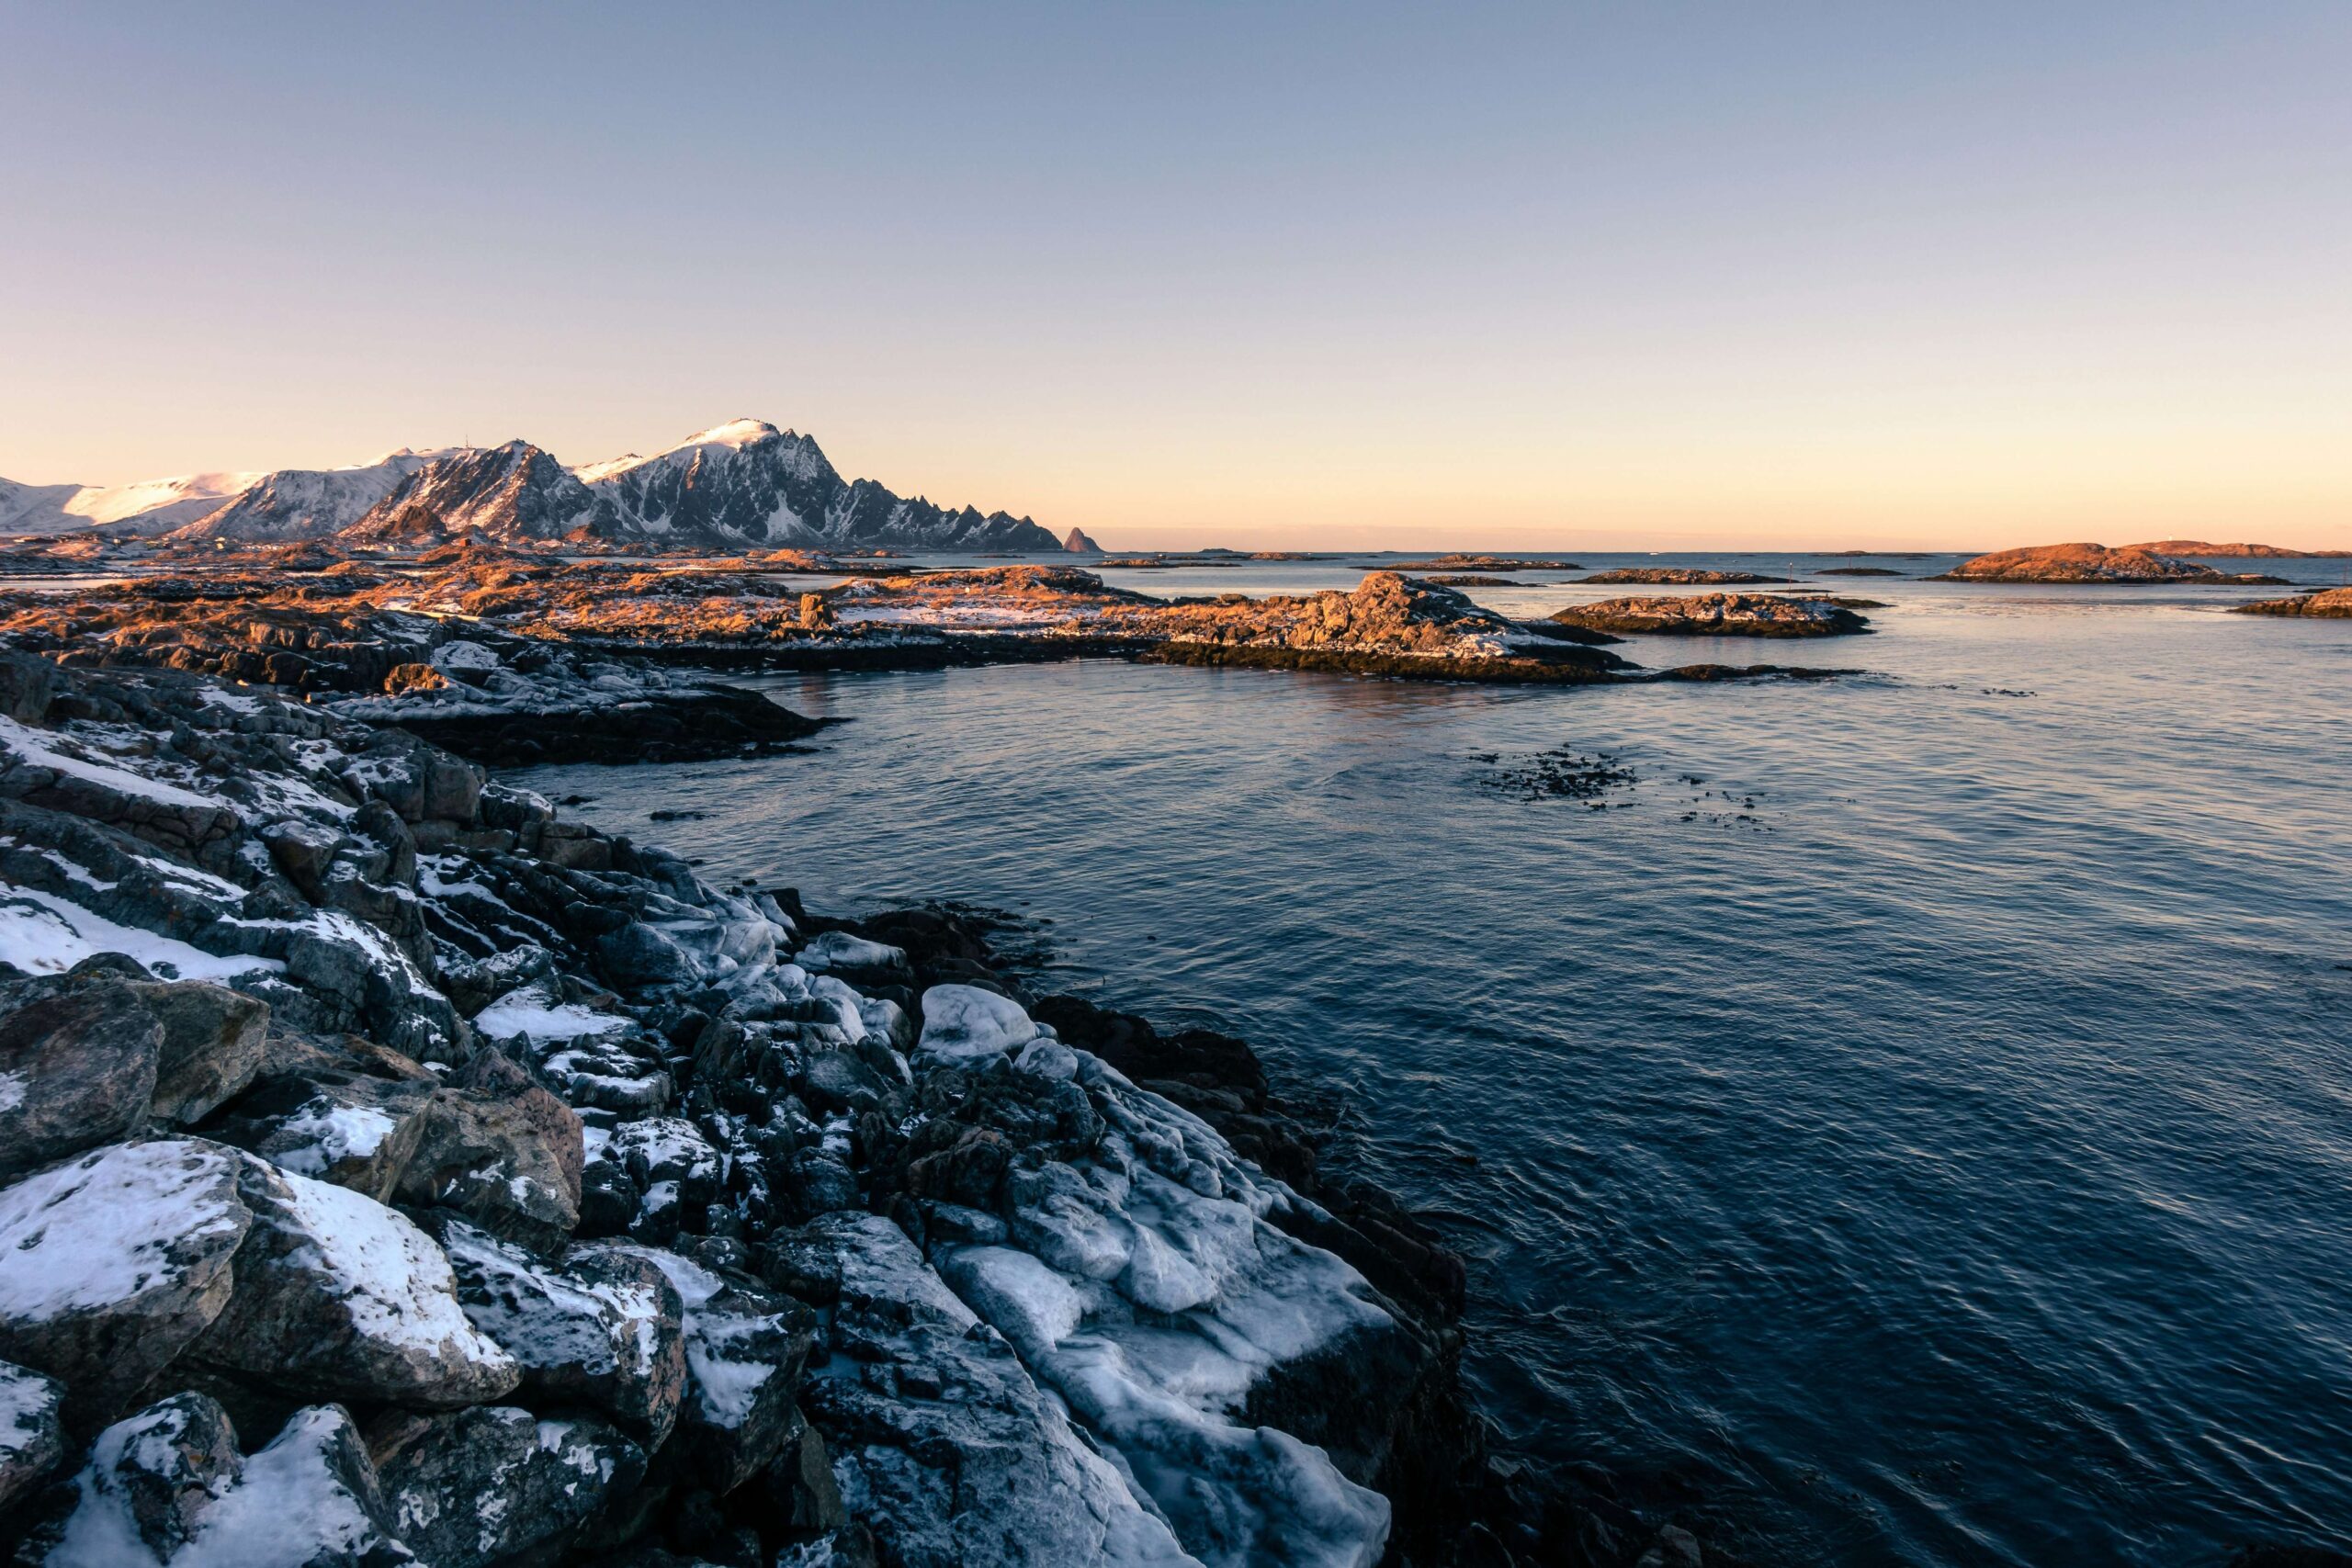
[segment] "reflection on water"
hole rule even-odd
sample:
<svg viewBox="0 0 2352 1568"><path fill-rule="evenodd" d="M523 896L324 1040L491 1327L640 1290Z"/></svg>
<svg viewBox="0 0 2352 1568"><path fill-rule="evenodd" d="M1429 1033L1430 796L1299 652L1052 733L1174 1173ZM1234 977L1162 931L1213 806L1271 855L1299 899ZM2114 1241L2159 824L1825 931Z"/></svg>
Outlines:
<svg viewBox="0 0 2352 1568"><path fill-rule="evenodd" d="M1877 635L1803 650L1881 673L1838 683L1523 691L1106 663L776 681L791 706L849 717L813 756L663 769L542 771L537 788L594 796L596 818L838 908L943 896L1019 908L1050 922L1061 985L1250 1036L1289 1082L1343 1090L1342 1153L1439 1216L1475 1262L1472 1371L1512 1434L1541 1447L1736 1500L1759 1561L1936 1563L2218 1562L2228 1542L2258 1535L2352 1543L2352 907L2342 765L2352 753L2352 624L2256 620L2213 613L2259 590L1999 588L1833 578L1841 590L1889 601ZM1599 808L1481 790L1479 757L1608 753L1636 776ZM1351 585L1353 568L1273 563L1200 573L1239 592ZM1623 650L1652 666L1721 656L1721 643L1645 638ZM1486 603L1533 614L1599 589L1476 590ZM2261 564L2331 582L2341 562ZM650 824L662 807L707 811L702 821Z"/></svg>

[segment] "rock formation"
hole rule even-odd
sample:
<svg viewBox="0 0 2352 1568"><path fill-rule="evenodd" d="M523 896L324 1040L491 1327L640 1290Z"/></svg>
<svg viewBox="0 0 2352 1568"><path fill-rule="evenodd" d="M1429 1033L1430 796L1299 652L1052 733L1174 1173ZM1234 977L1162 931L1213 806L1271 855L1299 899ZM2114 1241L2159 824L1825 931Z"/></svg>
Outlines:
<svg viewBox="0 0 2352 1568"><path fill-rule="evenodd" d="M1794 580L1741 571L1723 571L1681 568L1623 568L1598 572L1578 581L1594 584L1641 584L1689 586L1770 584L1790 582Z"/></svg>
<svg viewBox="0 0 2352 1568"><path fill-rule="evenodd" d="M1072 527L1065 536L1060 547L1064 552L1099 555L1103 553L1103 548L1080 528Z"/></svg>
<svg viewBox="0 0 2352 1568"><path fill-rule="evenodd" d="M672 854L600 833L411 737L180 671L74 671L0 656L0 1548L33 1564L1039 1564L1564 1561L1632 1563L1657 1528L1525 1466L1493 1467L1454 1375L1463 1265L1372 1189L1318 1184L1315 1157L1242 1042L1028 992L993 965L984 926L928 909L827 922L784 897L713 888Z"/></svg>
<svg viewBox="0 0 2352 1568"><path fill-rule="evenodd" d="M2352 618L2352 588L2336 588L2285 598L2263 601L2233 606L2233 613L2276 616L2299 616L2319 618Z"/></svg>
<svg viewBox="0 0 2352 1568"><path fill-rule="evenodd" d="M2090 542L2009 549L1973 558L1939 577L1939 581L2107 584L2165 582L2222 584L2276 583L2284 580L2251 574L2225 574L2207 566L2153 552L2140 546L2111 548Z"/></svg>
<svg viewBox="0 0 2352 1568"><path fill-rule="evenodd" d="M1619 634L1784 637L1806 637L1855 634L1870 630L1867 618L1830 600L1743 592L1713 592L1690 595L1618 598L1564 608L1549 617L1556 624Z"/></svg>

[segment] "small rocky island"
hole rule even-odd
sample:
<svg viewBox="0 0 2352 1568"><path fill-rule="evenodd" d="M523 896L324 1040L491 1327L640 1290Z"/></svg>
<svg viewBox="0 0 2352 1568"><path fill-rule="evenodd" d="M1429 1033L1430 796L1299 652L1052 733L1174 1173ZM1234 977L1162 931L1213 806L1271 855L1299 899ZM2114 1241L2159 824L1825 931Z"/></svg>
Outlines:
<svg viewBox="0 0 2352 1568"><path fill-rule="evenodd" d="M2208 566L2137 547L2109 547L2092 543L2072 543L1994 552L1969 559L1934 581L2033 583L2099 584L2182 583L2221 585L2283 585L2285 579L2251 573L2224 573Z"/></svg>
<svg viewBox="0 0 2352 1568"><path fill-rule="evenodd" d="M1611 1500L1562 1466L1495 1453L1457 1379L1464 1264L1376 1188L1331 1178L1244 1042L1033 991L996 960L988 920L934 908L826 919L786 892L713 886L662 849L604 834L422 739L200 673L79 669L0 653L0 1551L25 1564L686 1568L1323 1564L1695 1563L1691 1536Z"/></svg>
<svg viewBox="0 0 2352 1568"><path fill-rule="evenodd" d="M1691 586L1722 586L1790 583L1795 580L1741 571L1724 571L1683 568L1622 568L1595 573L1577 581L1585 583L1600 584Z"/></svg>
<svg viewBox="0 0 2352 1568"><path fill-rule="evenodd" d="M2233 606L2233 613L2274 616L2326 618L2352 618L2352 587L2325 590L2286 598L2261 601Z"/></svg>
<svg viewBox="0 0 2352 1568"><path fill-rule="evenodd" d="M1613 634L1777 637L1812 637L1859 634L1870 631L1869 619L1832 599L1743 592L1713 592L1698 594L1618 598L1563 608L1549 618L1557 624Z"/></svg>

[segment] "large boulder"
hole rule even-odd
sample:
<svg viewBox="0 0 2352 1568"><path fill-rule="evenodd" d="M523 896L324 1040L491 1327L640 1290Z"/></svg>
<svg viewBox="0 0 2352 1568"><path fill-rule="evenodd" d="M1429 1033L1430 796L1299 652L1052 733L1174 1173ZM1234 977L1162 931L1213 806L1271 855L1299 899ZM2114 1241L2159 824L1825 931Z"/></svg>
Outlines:
<svg viewBox="0 0 2352 1568"><path fill-rule="evenodd" d="M281 1074L264 1080L209 1132L264 1157L285 1170L334 1183L380 1201L390 1200L418 1147L437 1092L430 1081L378 1078L352 1073L333 1073L313 1079Z"/></svg>
<svg viewBox="0 0 2352 1568"><path fill-rule="evenodd" d="M251 1235L236 1261L237 1289L192 1353L249 1385L300 1396L444 1409L499 1398L517 1386L522 1373L514 1360L472 1325L458 1303L450 1264L430 1237L397 1212L347 1189L283 1171L248 1156L238 1173L238 1192L254 1216Z"/></svg>
<svg viewBox="0 0 2352 1568"><path fill-rule="evenodd" d="M435 1568L481 1568L558 1540L599 1511L609 1499L633 1491L644 1473L645 1457L639 1446L602 1421L585 1418L541 1419L526 1410L503 1406L481 1406L431 1416L402 1413L379 1423L370 1434L387 1520L409 1548Z"/></svg>
<svg viewBox="0 0 2352 1568"><path fill-rule="evenodd" d="M266 1003L219 986L188 982L167 984L134 984L132 989L160 1021L164 1031L150 1114L158 1121L191 1126L249 1085L264 1061L269 1010Z"/></svg>
<svg viewBox="0 0 2352 1568"><path fill-rule="evenodd" d="M122 1138L141 1126L150 1111L164 1028L130 984L101 979L40 997L0 1018L0 1179L39 1167L103 1143Z"/></svg>
<svg viewBox="0 0 2352 1568"><path fill-rule="evenodd" d="M923 1023L917 1043L917 1053L939 1062L965 1065L983 1062L1021 1047L1038 1036L1038 1028L1018 1003L1002 995L970 986L949 984L931 987L923 992L921 1003Z"/></svg>
<svg viewBox="0 0 2352 1568"><path fill-rule="evenodd" d="M548 1265L460 1220L444 1220L438 1233L456 1275L458 1298L474 1325L514 1356L524 1370L523 1392L541 1404L585 1403L605 1412L653 1450L664 1444L675 1423L686 1383L683 1303L662 1270L644 1258L616 1249L579 1248L564 1266Z"/></svg>
<svg viewBox="0 0 2352 1568"><path fill-rule="evenodd" d="M917 1568L1089 1562L1198 1568L1160 1518L1141 1506L1119 1472L1071 1428L1057 1400L1037 1387L1009 1341L981 1323L940 1280L897 1226L871 1214L833 1214L810 1224L795 1245L799 1266L837 1276L839 1292L829 1327L834 1357L825 1376L809 1380L802 1403L832 1453L834 1474L849 1516L871 1526L886 1560Z"/></svg>
<svg viewBox="0 0 2352 1568"><path fill-rule="evenodd" d="M594 1258L634 1258L656 1266L676 1291L683 1305L684 1347L689 1376L679 1436L686 1442L698 1483L723 1496L770 1465L795 1433L795 1397L812 1339L813 1315L796 1302L768 1293L751 1282L729 1280L675 1253L623 1243L600 1243L574 1248L575 1264Z"/></svg>
<svg viewBox="0 0 2352 1568"><path fill-rule="evenodd" d="M61 1416L64 1394L62 1384L29 1370L0 1361L0 1517L47 1477L64 1458L64 1438Z"/></svg>
<svg viewBox="0 0 2352 1568"><path fill-rule="evenodd" d="M494 1050L479 1050L451 1087L435 1095L425 1115L421 1138L397 1188L401 1201L416 1205L436 1204L457 1210L494 1234L541 1249L559 1248L578 1225L583 1149L582 1126L574 1110L529 1079L524 1069Z"/></svg>
<svg viewBox="0 0 2352 1568"><path fill-rule="evenodd" d="M232 1264L246 1240L253 1217L239 1185L245 1156L216 1144L176 1138L113 1145L26 1177L0 1193L0 1355L59 1379L72 1391L68 1412L85 1419L110 1416L212 1325L229 1303L236 1276Z"/></svg>
<svg viewBox="0 0 2352 1568"><path fill-rule="evenodd" d="M384 1528L376 1473L349 1414L334 1404L299 1410L269 1444L249 1457L239 1457L234 1431L221 1407L202 1394L183 1393L102 1431L79 1478L71 1512L40 1530L20 1550L17 1562L47 1568L401 1568L417 1558Z"/></svg>

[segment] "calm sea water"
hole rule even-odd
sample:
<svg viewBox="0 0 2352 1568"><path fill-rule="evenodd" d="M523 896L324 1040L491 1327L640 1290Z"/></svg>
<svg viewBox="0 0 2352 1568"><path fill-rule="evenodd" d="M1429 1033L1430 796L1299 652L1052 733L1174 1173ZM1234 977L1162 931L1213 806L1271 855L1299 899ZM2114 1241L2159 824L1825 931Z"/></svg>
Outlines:
<svg viewBox="0 0 2352 1568"><path fill-rule="evenodd" d="M1014 908L1051 924L1057 985L1250 1037L1283 1079L1343 1096L1342 1154L1432 1214L1474 1261L1473 1374L1513 1438L1724 1503L1736 1545L1761 1561L1925 1564L2201 1563L2256 1537L2352 1546L2352 626L2220 615L2256 590L2005 588L1828 578L1889 604L1873 637L1815 644L1640 641L1622 650L1648 664L1752 655L1869 668L1837 683L1529 691L1103 663L774 682L792 707L848 717L815 756L660 769L538 771L535 788L594 796L592 817L840 910L943 897ZM1560 747L1616 759L1635 779L1591 802L1498 795L1481 777ZM1351 586L1361 564L1276 564L1120 576L1154 592ZM1476 596L1523 615L1602 592L1539 581ZM2334 583L2342 562L2286 562L2287 575Z"/></svg>

